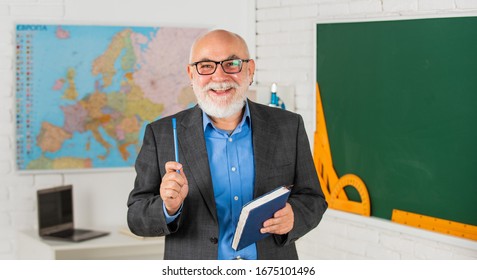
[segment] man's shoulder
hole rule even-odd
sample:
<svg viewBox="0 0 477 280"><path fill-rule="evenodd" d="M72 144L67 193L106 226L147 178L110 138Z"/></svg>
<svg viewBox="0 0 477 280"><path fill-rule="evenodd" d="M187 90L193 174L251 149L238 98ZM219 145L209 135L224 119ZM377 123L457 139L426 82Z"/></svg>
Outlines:
<svg viewBox="0 0 477 280"><path fill-rule="evenodd" d="M271 118L277 120L293 120L301 117L298 113L297 113L279 108L275 107L268 106L263 104L257 103L249 100L249 105L251 112L251 114L258 114L264 118Z"/></svg>
<svg viewBox="0 0 477 280"><path fill-rule="evenodd" d="M150 123L150 126L155 128L164 126L165 124L170 125L171 125L171 120L172 118L176 118L178 123L179 123L185 120L189 120L192 116L196 115L201 111L195 106L193 107L180 111L172 115L160 118Z"/></svg>

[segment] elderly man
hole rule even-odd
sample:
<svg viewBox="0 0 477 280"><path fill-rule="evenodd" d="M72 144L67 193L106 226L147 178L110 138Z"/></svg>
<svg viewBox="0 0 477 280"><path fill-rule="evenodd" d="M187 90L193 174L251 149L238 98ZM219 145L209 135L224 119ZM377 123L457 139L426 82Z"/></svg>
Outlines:
<svg viewBox="0 0 477 280"><path fill-rule="evenodd" d="M192 46L187 71L198 102L197 106L147 125L142 148L136 162L137 177L128 201L128 224L133 233L143 236L166 236L164 259L298 259L294 242L318 225L327 207L315 170L308 140L301 115L254 103L246 98L246 92L253 79L256 64L250 57L246 43L239 35L223 30L213 30L198 38ZM263 223L262 233L271 233L267 237L239 251L232 250L232 241L242 206L254 198L285 184L294 186L285 207L275 213L273 217ZM177 132L180 163L174 161L174 145L171 118L177 118Z"/></svg>

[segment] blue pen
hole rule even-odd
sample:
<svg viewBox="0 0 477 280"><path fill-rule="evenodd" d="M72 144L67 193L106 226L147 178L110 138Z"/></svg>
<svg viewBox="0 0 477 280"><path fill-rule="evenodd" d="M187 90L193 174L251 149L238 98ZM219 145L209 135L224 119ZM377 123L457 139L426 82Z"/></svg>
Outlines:
<svg viewBox="0 0 477 280"><path fill-rule="evenodd" d="M176 125L176 118L172 118L173 135L174 141L175 160L177 162L179 162L178 144L177 132ZM175 172L180 173L180 171L178 170Z"/></svg>

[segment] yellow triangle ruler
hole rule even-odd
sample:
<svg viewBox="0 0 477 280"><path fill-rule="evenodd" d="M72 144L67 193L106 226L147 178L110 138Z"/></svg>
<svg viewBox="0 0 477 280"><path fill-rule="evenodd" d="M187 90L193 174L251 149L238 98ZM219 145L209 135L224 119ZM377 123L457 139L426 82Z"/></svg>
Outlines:
<svg viewBox="0 0 477 280"><path fill-rule="evenodd" d="M339 178L333 166L331 152L322 103L318 83L316 85L316 104L317 116L316 131L314 137L314 155L315 167L317 171L320 183L330 208L344 211L366 216L370 216L371 210L371 206L368 192L365 183L357 175L351 174L347 174ZM356 189L360 196L360 201L355 201L349 200L344 190L347 187L352 187Z"/></svg>

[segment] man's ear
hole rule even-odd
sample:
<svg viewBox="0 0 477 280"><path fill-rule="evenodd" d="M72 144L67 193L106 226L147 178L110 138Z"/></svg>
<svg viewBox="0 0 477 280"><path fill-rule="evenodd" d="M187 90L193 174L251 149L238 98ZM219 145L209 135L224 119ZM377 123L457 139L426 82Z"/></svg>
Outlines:
<svg viewBox="0 0 477 280"><path fill-rule="evenodd" d="M253 81L253 79L255 71L255 62L252 58L248 63L248 71L250 80Z"/></svg>
<svg viewBox="0 0 477 280"><path fill-rule="evenodd" d="M193 69L192 71L193 66L189 65L187 65L187 72L189 77L192 82L193 78L193 71L192 73Z"/></svg>

